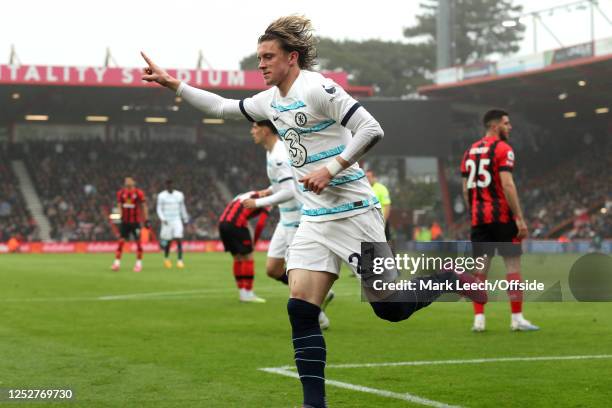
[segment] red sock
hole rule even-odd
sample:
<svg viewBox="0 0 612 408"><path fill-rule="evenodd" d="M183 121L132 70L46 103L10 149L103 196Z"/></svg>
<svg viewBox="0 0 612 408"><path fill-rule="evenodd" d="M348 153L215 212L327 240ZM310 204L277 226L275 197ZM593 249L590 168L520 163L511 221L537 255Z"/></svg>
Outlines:
<svg viewBox="0 0 612 408"><path fill-rule="evenodd" d="M512 313L522 313L523 293L521 290L508 290L508 294L510 302L511 308ZM521 274L518 272L513 272L506 275L507 280L510 282L516 281L521 282Z"/></svg>
<svg viewBox="0 0 612 408"><path fill-rule="evenodd" d="M244 288L247 290L252 290L253 286L254 276L254 262L251 258L251 260L243 261L242 276L243 274L244 280Z"/></svg>
<svg viewBox="0 0 612 408"><path fill-rule="evenodd" d="M483 314L484 312L484 304L473 302L474 315L475 314ZM474 276L481 282L485 282L486 280L486 275L482 273L475 273Z"/></svg>
<svg viewBox="0 0 612 408"><path fill-rule="evenodd" d="M142 260L143 254L143 249L142 244L140 240L138 240L137 243L137 258L138 260Z"/></svg>
<svg viewBox="0 0 612 408"><path fill-rule="evenodd" d="M243 262L242 261L234 260L233 265L233 273L236 283L238 289L242 289L244 288L242 276L242 266Z"/></svg>
<svg viewBox="0 0 612 408"><path fill-rule="evenodd" d="M118 241L118 245L115 253L116 255L116 259L119 260L121 259L123 250L124 242L125 242L123 238Z"/></svg>

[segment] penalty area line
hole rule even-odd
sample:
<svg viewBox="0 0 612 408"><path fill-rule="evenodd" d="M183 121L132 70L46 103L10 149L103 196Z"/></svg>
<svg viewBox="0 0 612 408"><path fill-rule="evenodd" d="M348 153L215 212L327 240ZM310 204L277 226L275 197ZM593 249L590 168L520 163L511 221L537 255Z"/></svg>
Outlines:
<svg viewBox="0 0 612 408"><path fill-rule="evenodd" d="M325 380L326 385L333 386L354 391L367 393L389 398L401 400L425 406L439 408L461 408L460 406L447 404L417 396L409 393L398 393L386 390L379 389L328 379ZM270 368L261 368L258 370L270 373L289 377L299 379L299 375L295 372L291 371L284 367L274 367Z"/></svg>

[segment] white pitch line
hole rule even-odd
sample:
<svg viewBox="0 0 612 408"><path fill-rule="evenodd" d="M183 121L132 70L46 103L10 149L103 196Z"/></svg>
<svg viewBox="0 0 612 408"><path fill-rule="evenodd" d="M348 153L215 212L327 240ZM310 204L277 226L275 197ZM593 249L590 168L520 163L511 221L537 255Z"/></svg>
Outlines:
<svg viewBox="0 0 612 408"><path fill-rule="evenodd" d="M212 295L223 295L236 293L236 289L203 289L199 290L195 290L168 292L149 292L113 295L96 296L88 297L59 297L25 298L0 298L0 303L41 302L76 302L99 301L143 300L174 300L191 299L208 298ZM272 298L287 297L287 293L279 293L262 290L257 292L267 297ZM336 296L353 296L353 294L336 294Z"/></svg>
<svg viewBox="0 0 612 408"><path fill-rule="evenodd" d="M403 362L372 363L350 364L332 364L326 365L326 369L337 368L363 368L386 367L409 366L444 365L463 364L475 364L505 362L519 362L576 360L603 359L612 359L612 355L605 354L601 355L548 356L534 357L514 357L492 358L452 360L415 361ZM326 379L326 384L342 388L373 394L390 398L403 400L427 406L436 407L459 407L432 400L427 399L408 393L403 394L390 391L377 389L328 379ZM260 368L259 370L266 372L295 378L299 378L294 366L280 366L282 367Z"/></svg>
<svg viewBox="0 0 612 408"><path fill-rule="evenodd" d="M612 355L604 354L606 355L585 355L563 356L550 356L528 357L515 357L493 358L470 359L458 360L445 360L423 361L398 362L376 363L348 364L332 364L326 365L326 368L364 368L383 367L406 366L444 365L463 364L479 364L486 363L509 362L534 361L550 361L573 360L602 359L612 359Z"/></svg>
<svg viewBox="0 0 612 408"><path fill-rule="evenodd" d="M440 402L424 398L408 393L400 393L368 387L353 384L349 383L326 379L325 384L337 387L381 396L405 401L436 408L461 408L460 406L454 405L450 405ZM266 372L299 379L299 375L296 373L280 367L274 368L260 368L259 370Z"/></svg>
<svg viewBox="0 0 612 408"><path fill-rule="evenodd" d="M193 294L218 293L228 293L231 291L228 289L201 289L199 290L178 291L168 292L156 292L136 293L130 294L112 295L97 297L96 300L118 300L136 298L140 298L162 296L190 295Z"/></svg>

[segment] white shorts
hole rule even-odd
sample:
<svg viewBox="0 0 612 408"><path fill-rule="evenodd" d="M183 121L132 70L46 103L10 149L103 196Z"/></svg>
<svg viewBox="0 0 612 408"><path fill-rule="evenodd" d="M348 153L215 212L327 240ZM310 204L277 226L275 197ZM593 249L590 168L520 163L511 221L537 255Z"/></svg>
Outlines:
<svg viewBox="0 0 612 408"><path fill-rule="evenodd" d="M271 239L267 255L270 258L275 258L286 259L287 251L290 245L293 240L295 235L298 228L294 227L285 227L278 223L276 227L273 235Z"/></svg>
<svg viewBox="0 0 612 408"><path fill-rule="evenodd" d="M181 220L177 220L175 221L169 221L165 223L162 222L162 224L159 239L168 241L174 239L183 239L183 224Z"/></svg>
<svg viewBox="0 0 612 408"><path fill-rule="evenodd" d="M379 208L375 209L350 217L334 220L319 222L311 222L302 220L288 252L287 270L296 269L302 269L328 272L338 275L343 260L356 273L357 262L360 258L362 242L386 242L383 217Z"/></svg>

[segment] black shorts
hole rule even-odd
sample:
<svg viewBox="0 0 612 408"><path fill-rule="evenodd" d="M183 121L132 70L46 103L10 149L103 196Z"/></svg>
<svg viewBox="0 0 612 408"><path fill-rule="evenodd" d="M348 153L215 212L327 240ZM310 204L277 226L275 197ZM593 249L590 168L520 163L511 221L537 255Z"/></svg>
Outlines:
<svg viewBox="0 0 612 408"><path fill-rule="evenodd" d="M520 256L522 253L521 241L516 237L518 233L518 229L514 221L509 223L495 223L472 226L471 233L471 238L474 258L486 255L490 257L494 256L496 252L502 256Z"/></svg>
<svg viewBox="0 0 612 408"><path fill-rule="evenodd" d="M237 227L228 222L221 222L219 225L219 233L226 252L229 252L233 255L246 255L253 252L253 245L249 229L246 227Z"/></svg>
<svg viewBox="0 0 612 408"><path fill-rule="evenodd" d="M136 240L140 240L140 232L141 228L140 223L121 223L120 228L120 234L121 238L128 240L129 240L131 235Z"/></svg>

